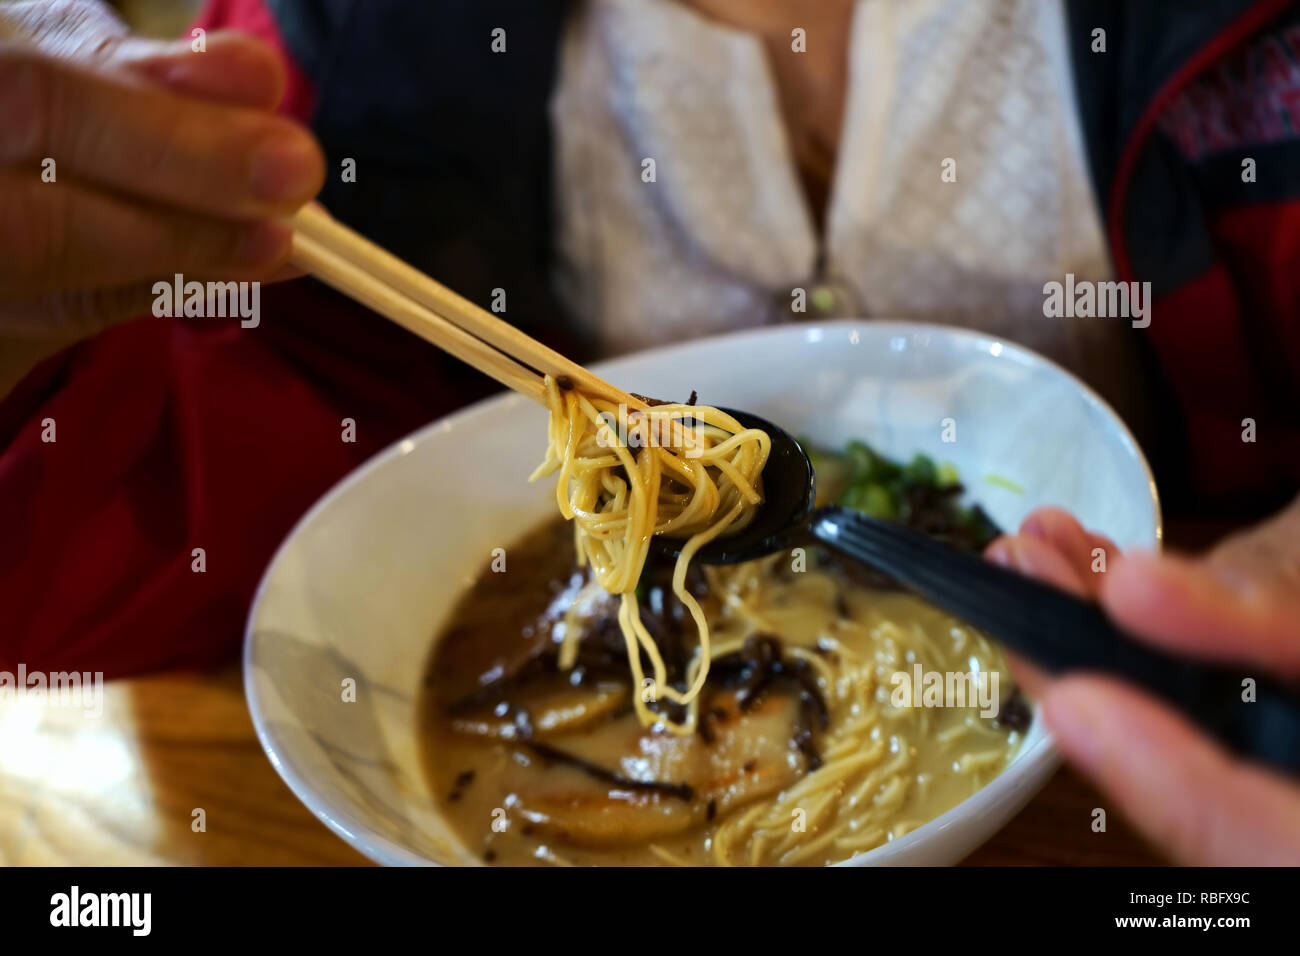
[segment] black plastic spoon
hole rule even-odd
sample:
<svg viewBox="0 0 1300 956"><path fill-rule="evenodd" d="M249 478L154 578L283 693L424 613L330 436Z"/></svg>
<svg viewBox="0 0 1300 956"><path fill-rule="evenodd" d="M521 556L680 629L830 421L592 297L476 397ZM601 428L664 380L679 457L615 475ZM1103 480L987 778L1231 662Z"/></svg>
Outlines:
<svg viewBox="0 0 1300 956"><path fill-rule="evenodd" d="M1215 666L1167 654L1141 642L1116 627L1095 604L960 551L899 525L838 506L815 507L815 473L806 452L788 433L756 415L724 408L745 427L763 429L773 444L763 475L765 502L746 529L714 541L697 552L695 560L710 564L728 564L750 560L814 540L887 574L902 585L996 639L1052 673L1076 670L1098 671L1128 679L1162 696L1231 748L1292 772L1300 772L1300 691L1246 666ZM676 557L683 539L655 537L652 550L665 557ZM1254 681L1254 700L1245 701L1248 680Z"/></svg>

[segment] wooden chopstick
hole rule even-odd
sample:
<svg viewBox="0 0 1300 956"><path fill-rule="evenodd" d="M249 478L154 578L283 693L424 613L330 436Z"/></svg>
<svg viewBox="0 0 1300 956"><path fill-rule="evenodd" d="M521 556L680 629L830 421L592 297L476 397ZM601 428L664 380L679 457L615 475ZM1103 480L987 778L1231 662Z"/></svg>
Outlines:
<svg viewBox="0 0 1300 956"><path fill-rule="evenodd" d="M538 372L567 380L588 395L626 404L630 408L645 408L645 402L621 390L466 299L329 216L323 209L313 203L299 211L290 221L295 230L293 260L318 278L484 372L503 384L545 404L545 390Z"/></svg>
<svg viewBox="0 0 1300 956"><path fill-rule="evenodd" d="M506 386L544 405L547 401L543 380L537 372L522 365L381 281L354 263L301 232L294 232L292 261L327 284L478 369Z"/></svg>

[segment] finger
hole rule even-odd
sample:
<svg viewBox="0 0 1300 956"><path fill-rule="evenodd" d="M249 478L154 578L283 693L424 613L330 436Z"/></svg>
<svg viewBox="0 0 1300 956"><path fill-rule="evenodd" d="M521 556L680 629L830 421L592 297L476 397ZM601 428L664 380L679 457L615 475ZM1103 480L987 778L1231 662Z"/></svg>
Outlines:
<svg viewBox="0 0 1300 956"><path fill-rule="evenodd" d="M1027 696L1036 700L1041 698L1051 680L1051 676L1028 659L1004 647L1002 651L1007 661L1009 670L1016 685L1024 691Z"/></svg>
<svg viewBox="0 0 1300 956"><path fill-rule="evenodd" d="M26 342L42 342L50 345L45 354L52 354L59 347L96 334L120 321L150 314L159 297L153 281L117 287L55 292L0 305L0 325L3 329L5 347ZM259 281L266 285L301 278L305 273L295 266L287 265ZM225 276L213 274L186 277L199 281L228 281ZM0 387L0 397L6 392Z"/></svg>
<svg viewBox="0 0 1300 956"><path fill-rule="evenodd" d="M1114 799L1120 810L1179 863L1206 865L1295 865L1300 862L1300 788L1265 770L1234 761L1198 733L1190 724L1153 700L1119 682L1099 677L1067 677L1050 684L1043 701L1043 714L1060 749Z"/></svg>
<svg viewBox="0 0 1300 956"><path fill-rule="evenodd" d="M151 283L139 282L119 287L53 292L17 302L7 302L0 306L0 322L11 344L16 338L35 341L71 343L98 333L116 322L148 313L156 297Z"/></svg>
<svg viewBox="0 0 1300 956"><path fill-rule="evenodd" d="M1133 552L1118 560L1104 577L1100 600L1116 623L1162 647L1215 660L1251 662L1287 674L1300 674L1300 597L1284 590L1252 588L1248 583L1226 580L1209 564L1175 556Z"/></svg>
<svg viewBox="0 0 1300 956"><path fill-rule="evenodd" d="M73 183L49 184L0 170L0 246L13 251L0 259L0 291L10 301L63 290L89 290L169 277L175 273L217 275L230 280L257 278L273 273L286 263L291 249L291 230L275 222L235 223L153 206L135 204Z"/></svg>
<svg viewBox="0 0 1300 956"><path fill-rule="evenodd" d="M1006 568L1048 583L1081 597L1090 597L1091 575L1084 579L1071 561L1052 545L1040 539L1021 535L1003 535L992 542L985 551L985 558Z"/></svg>
<svg viewBox="0 0 1300 956"><path fill-rule="evenodd" d="M1288 507L1260 524L1230 536L1216 545L1205 559L1216 575L1228 585L1238 590L1273 589L1300 595L1300 495Z"/></svg>
<svg viewBox="0 0 1300 956"><path fill-rule="evenodd" d="M129 72L165 86L173 92L263 110L272 109L279 104L285 89L285 76L281 60L270 46L257 38L229 31L221 31L207 35L205 50L194 51L189 41L161 43L131 39L122 43L112 52L111 61Z"/></svg>
<svg viewBox="0 0 1300 956"><path fill-rule="evenodd" d="M308 275L308 271L290 261L280 267L272 274L263 281L274 283L293 280L304 277Z"/></svg>
<svg viewBox="0 0 1300 956"><path fill-rule="evenodd" d="M309 132L289 121L264 112L176 95L168 90L114 76L94 75L79 66L10 47L0 47L0 125L7 133L0 141L0 165L36 164L47 157L56 160L58 172L154 201L226 218L263 218L290 212L315 195L324 181L324 160Z"/></svg>
<svg viewBox="0 0 1300 956"><path fill-rule="evenodd" d="M1054 507L1042 507L1032 512L1021 525L1020 535L1037 538L1052 546L1072 564L1081 580L1087 582L1089 594L1095 594L1100 588L1099 573L1103 573L1110 559L1119 555L1119 549L1106 537L1086 530L1072 515L1062 509Z"/></svg>

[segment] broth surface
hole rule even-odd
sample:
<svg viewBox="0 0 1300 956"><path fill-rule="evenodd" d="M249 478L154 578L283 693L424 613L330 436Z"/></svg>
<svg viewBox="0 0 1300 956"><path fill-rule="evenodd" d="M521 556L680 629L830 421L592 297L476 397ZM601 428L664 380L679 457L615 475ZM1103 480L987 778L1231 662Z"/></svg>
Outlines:
<svg viewBox="0 0 1300 956"><path fill-rule="evenodd" d="M575 568L571 528L557 519L508 550L505 571L485 569L460 603L429 661L421 710L427 775L438 804L466 847L485 862L508 865L822 865L843 860L907 833L968 797L1004 769L1019 745L1028 709L1015 692L998 646L949 615L810 548L803 569L789 552L733 568L699 570L692 585L709 619L715 666L701 703L701 730L685 737L642 727L632 712L630 678L609 660L611 613L617 599L591 594L584 571ZM981 716L981 706L897 706L896 673L914 674L989 674L986 697L1001 704L998 717ZM666 588L642 596L643 611L658 642L671 649L681 608ZM567 626L583 627L583 651L572 669L550 665Z"/></svg>

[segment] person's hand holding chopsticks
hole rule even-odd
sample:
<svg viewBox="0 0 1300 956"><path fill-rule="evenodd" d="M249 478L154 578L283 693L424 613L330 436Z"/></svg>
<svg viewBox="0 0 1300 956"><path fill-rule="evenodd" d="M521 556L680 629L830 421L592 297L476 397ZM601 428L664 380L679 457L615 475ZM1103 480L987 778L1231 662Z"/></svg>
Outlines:
<svg viewBox="0 0 1300 956"><path fill-rule="evenodd" d="M1094 675L1069 675L1052 680L1017 660L1016 677L1042 704L1045 718L1061 750L1102 788L1144 833L1180 863L1199 865L1295 865L1300 859L1300 786L1279 774L1230 756L1161 702L1121 681ZM989 559L1098 601L1116 623L1164 650L1203 659L1240 662L1286 679L1300 679L1300 498L1268 521L1230 537L1200 558L1135 553L1121 556L1114 544L1090 532L1062 510L1046 508L1031 513L1016 535L1003 536L989 545ZM1098 564L1097 550L1103 552L1106 565Z"/></svg>
<svg viewBox="0 0 1300 956"><path fill-rule="evenodd" d="M271 278L287 262L291 230L274 221L314 197L323 182L325 160L309 131L273 113L286 82L278 58L263 42L235 34L212 34L199 53L186 41L167 43L136 39L99 3L43 2L0 4L0 246L0 334L63 343L150 308L152 283L179 273L198 280L236 281Z"/></svg>

